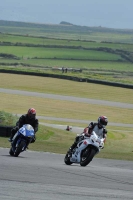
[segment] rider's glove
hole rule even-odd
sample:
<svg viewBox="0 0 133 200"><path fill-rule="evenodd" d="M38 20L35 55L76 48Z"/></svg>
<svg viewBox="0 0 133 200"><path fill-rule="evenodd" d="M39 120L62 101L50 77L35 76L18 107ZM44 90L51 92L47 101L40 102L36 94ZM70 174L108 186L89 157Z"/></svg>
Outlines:
<svg viewBox="0 0 133 200"><path fill-rule="evenodd" d="M15 127L11 130L12 133L15 134L19 129L19 127L17 126Z"/></svg>
<svg viewBox="0 0 133 200"><path fill-rule="evenodd" d="M81 140L84 140L84 135L82 135L81 138Z"/></svg>
<svg viewBox="0 0 133 200"><path fill-rule="evenodd" d="M34 143L36 141L36 137L34 137L31 142L32 143Z"/></svg>
<svg viewBox="0 0 133 200"><path fill-rule="evenodd" d="M104 142L101 142L99 146L102 150L104 147Z"/></svg>

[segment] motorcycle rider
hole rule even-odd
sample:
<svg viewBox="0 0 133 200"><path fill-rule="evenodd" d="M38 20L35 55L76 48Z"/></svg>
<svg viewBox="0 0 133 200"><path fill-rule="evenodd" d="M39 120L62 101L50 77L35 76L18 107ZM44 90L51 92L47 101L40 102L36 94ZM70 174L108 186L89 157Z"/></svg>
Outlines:
<svg viewBox="0 0 133 200"><path fill-rule="evenodd" d="M108 120L106 116L101 116L97 118L99 119L98 120L97 123L92 122L84 129L83 133L82 133L78 136L76 137L74 142L70 148L69 147L68 154L71 154L73 150L77 145L78 142L84 139L84 135L86 137L90 137L90 136L92 132L92 131L96 131L95 132L99 137L100 139L104 138L104 141L103 142L105 143L107 135L107 129L106 131L105 126L107 126L108 122Z"/></svg>
<svg viewBox="0 0 133 200"><path fill-rule="evenodd" d="M34 108L30 108L30 110L29 108L27 114L23 114L16 123L16 125L11 131L11 135L9 139L9 142L12 142L12 140L16 132L25 124L29 124L34 128L35 134L38 130L38 127L39 123L37 118L36 117L36 110ZM36 138L35 136L34 139L33 138L32 143L35 142Z"/></svg>

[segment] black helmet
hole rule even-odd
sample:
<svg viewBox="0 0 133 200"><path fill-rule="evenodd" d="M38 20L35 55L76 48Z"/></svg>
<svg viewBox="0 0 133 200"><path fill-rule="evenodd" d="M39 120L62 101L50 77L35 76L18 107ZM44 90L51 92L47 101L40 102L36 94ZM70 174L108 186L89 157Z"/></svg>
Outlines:
<svg viewBox="0 0 133 200"><path fill-rule="evenodd" d="M103 128L108 124L108 120L106 116L100 116L98 119L98 125Z"/></svg>

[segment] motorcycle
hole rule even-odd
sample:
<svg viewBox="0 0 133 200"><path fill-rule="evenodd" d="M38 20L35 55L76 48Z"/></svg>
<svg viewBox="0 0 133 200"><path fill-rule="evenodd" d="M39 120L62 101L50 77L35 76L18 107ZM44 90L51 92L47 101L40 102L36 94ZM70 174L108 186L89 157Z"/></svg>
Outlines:
<svg viewBox="0 0 133 200"><path fill-rule="evenodd" d="M13 138L13 141L11 143L11 147L9 153L12 156L18 157L19 154L27 149L28 146L35 137L35 135L33 127L29 124L26 124L22 126L16 133Z"/></svg>
<svg viewBox="0 0 133 200"><path fill-rule="evenodd" d="M99 153L102 148L103 150L104 146L104 138L100 139L97 134L93 131L90 137L86 137L86 136L82 134L83 136L83 140L79 141L77 144L77 145L73 150L71 154L68 152L65 156L64 161L66 165L71 165L72 163L76 163L81 165L82 166L86 166L91 162L95 155Z"/></svg>

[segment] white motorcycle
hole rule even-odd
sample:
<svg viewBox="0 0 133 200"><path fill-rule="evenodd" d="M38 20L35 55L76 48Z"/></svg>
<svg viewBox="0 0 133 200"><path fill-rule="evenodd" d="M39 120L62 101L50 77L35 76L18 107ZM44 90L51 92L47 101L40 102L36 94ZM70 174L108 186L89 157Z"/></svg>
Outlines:
<svg viewBox="0 0 133 200"><path fill-rule="evenodd" d="M100 139L97 134L93 131L90 137L85 137L84 135L84 139L78 142L77 146L73 150L71 156L70 153L67 153L64 159L65 164L70 165L73 163L76 163L81 165L82 166L87 166L92 160L94 156L100 152L100 150L104 148L104 138Z"/></svg>

